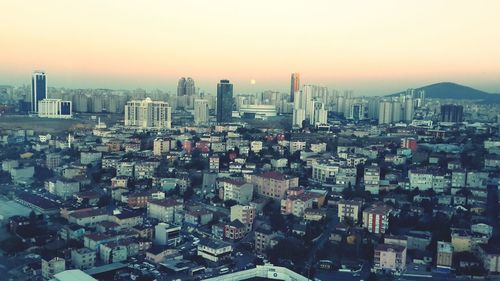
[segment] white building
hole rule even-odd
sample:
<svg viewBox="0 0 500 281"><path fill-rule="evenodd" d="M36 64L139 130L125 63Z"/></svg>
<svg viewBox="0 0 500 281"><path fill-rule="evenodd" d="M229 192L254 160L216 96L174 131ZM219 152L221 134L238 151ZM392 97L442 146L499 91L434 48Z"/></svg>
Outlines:
<svg viewBox="0 0 500 281"><path fill-rule="evenodd" d="M64 101L60 99L44 99L38 102L38 116L44 118L60 118L67 119L72 118L72 101Z"/></svg>
<svg viewBox="0 0 500 281"><path fill-rule="evenodd" d="M166 223L160 223L155 226L155 244L164 246L167 245L177 246L180 242L181 240L180 233L181 227L178 225L170 225Z"/></svg>
<svg viewBox="0 0 500 281"><path fill-rule="evenodd" d="M209 120L209 107L208 100L202 99L196 99L194 102L194 120L195 124L200 125L207 124Z"/></svg>
<svg viewBox="0 0 500 281"><path fill-rule="evenodd" d="M135 100L129 101L125 107L125 125L130 126L144 128L153 128L158 129L167 128L171 128L171 108L167 102L159 101L153 101L149 98L142 100Z"/></svg>

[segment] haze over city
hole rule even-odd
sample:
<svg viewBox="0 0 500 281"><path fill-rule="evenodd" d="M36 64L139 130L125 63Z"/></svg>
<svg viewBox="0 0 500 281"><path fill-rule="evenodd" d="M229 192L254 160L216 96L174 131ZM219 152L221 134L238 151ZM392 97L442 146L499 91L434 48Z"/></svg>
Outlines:
<svg viewBox="0 0 500 281"><path fill-rule="evenodd" d="M0 53L0 84L29 84L31 70L42 69L50 74L49 85L79 88L158 88L175 92L178 77L192 76L201 89L214 93L216 81L225 78L233 80L236 93L269 90L287 91L289 87L289 73L300 72L304 83L320 84L339 89L352 89L358 95L376 95L393 93L411 87L417 87L441 81L451 81L472 86L488 92L500 93L500 62L499 1L381 1L190 1L148 1L147 5L136 1L107 2L103 1L35 1L27 5L22 1L1 1L0 8L3 12L0 22L2 49Z"/></svg>

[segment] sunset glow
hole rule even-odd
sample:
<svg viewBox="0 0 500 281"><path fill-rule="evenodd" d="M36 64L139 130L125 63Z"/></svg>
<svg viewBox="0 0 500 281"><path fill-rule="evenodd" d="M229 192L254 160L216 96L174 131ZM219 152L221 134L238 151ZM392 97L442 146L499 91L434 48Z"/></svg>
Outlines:
<svg viewBox="0 0 500 281"><path fill-rule="evenodd" d="M2 1L0 24L1 49L0 54L0 84L14 81L19 84L28 83L31 71L40 68L49 73L49 84L56 86L130 88L142 87L174 90L179 76L192 76L200 88L214 92L218 79L227 78L235 82L235 91L274 89L288 91L290 73L300 71L303 81L322 84L341 89L348 88L362 94L378 94L441 81L460 82L492 92L500 92L500 16L500 1L392 1L231 1L227 0L195 1L148 1L147 5L139 1ZM259 81L252 88L250 81Z"/></svg>

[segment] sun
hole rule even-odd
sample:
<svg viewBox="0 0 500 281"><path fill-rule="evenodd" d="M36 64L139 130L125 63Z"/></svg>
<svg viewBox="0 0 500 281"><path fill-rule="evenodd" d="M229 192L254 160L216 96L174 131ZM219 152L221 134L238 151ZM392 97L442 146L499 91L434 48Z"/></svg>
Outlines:
<svg viewBox="0 0 500 281"><path fill-rule="evenodd" d="M256 80L255 79L251 79L250 82L251 85L255 85L256 84Z"/></svg>

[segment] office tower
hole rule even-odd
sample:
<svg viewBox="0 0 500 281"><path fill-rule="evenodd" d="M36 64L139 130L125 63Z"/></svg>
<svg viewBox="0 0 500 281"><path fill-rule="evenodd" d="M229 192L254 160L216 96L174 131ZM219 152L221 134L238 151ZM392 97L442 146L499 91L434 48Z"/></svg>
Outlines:
<svg viewBox="0 0 500 281"><path fill-rule="evenodd" d="M220 80L217 86L217 109L216 116L217 122L221 123L226 122L230 122L232 118L233 100L233 84L231 84L229 80Z"/></svg>
<svg viewBox="0 0 500 281"><path fill-rule="evenodd" d="M186 77L181 77L178 82L177 91L177 108L193 108L193 103L196 92L195 84L194 80L190 77L184 78Z"/></svg>
<svg viewBox="0 0 500 281"><path fill-rule="evenodd" d="M149 98L142 100L133 100L128 102L125 106L125 126L134 126L144 128L153 128L158 129L167 128L171 128L171 109L168 103L161 101L153 101Z"/></svg>
<svg viewBox="0 0 500 281"><path fill-rule="evenodd" d="M47 98L47 92L46 75L44 71L34 71L32 75L31 101L31 111L35 113L39 112L38 111L38 102L46 98Z"/></svg>
<svg viewBox="0 0 500 281"><path fill-rule="evenodd" d="M38 103L38 116L44 118L63 118L68 119L72 117L72 101L64 101L60 99L44 99Z"/></svg>
<svg viewBox="0 0 500 281"><path fill-rule="evenodd" d="M410 124L413 119L414 111L414 101L412 97L411 96L407 96L405 100L404 111L404 121Z"/></svg>
<svg viewBox="0 0 500 281"><path fill-rule="evenodd" d="M290 101L293 102L294 102L295 94L300 88L300 74L298 73L292 73L291 78L291 82Z"/></svg>
<svg viewBox="0 0 500 281"><path fill-rule="evenodd" d="M442 105L441 108L441 122L455 122L453 123L462 122L463 120L463 106L459 105L454 105L450 104L448 105Z"/></svg>
<svg viewBox="0 0 500 281"><path fill-rule="evenodd" d="M194 102L194 120L195 124L199 125L203 124L207 124L209 120L209 105L207 100L201 99L196 99Z"/></svg>
<svg viewBox="0 0 500 281"><path fill-rule="evenodd" d="M393 106L391 102L389 101L380 101L379 106L379 117L378 115L379 122L377 123L382 124L389 124L393 122L392 119L393 114L392 113Z"/></svg>

